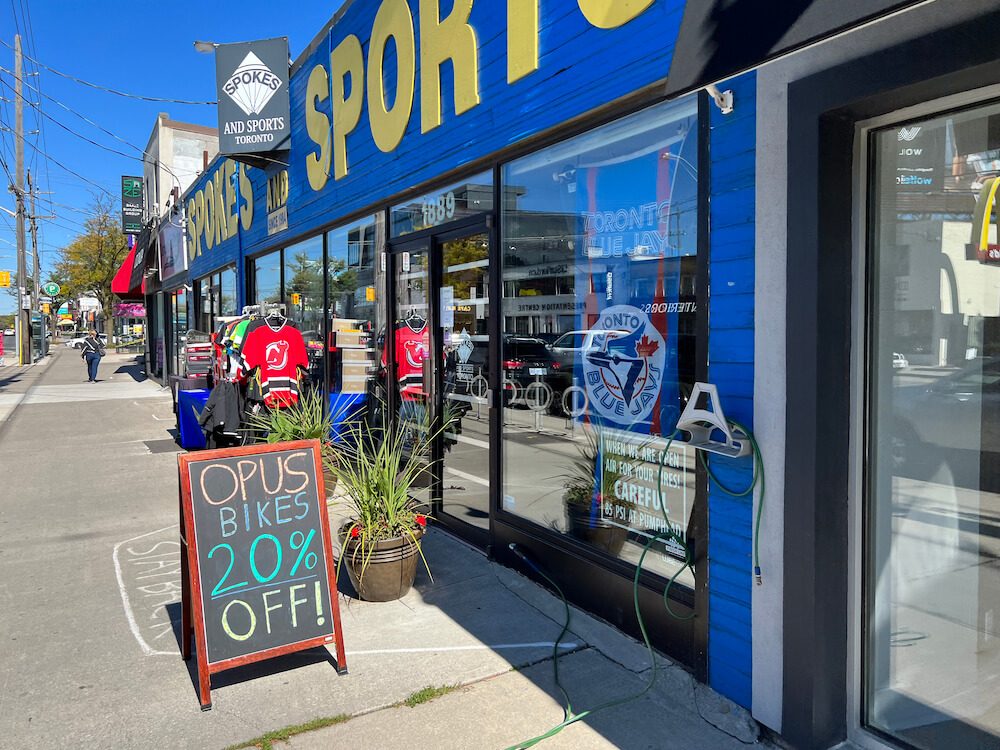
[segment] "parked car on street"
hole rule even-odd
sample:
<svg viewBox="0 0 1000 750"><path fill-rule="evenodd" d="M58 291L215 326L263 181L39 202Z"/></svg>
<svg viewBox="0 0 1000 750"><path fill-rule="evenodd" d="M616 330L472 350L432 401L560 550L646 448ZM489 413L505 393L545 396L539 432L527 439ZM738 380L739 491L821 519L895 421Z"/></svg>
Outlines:
<svg viewBox="0 0 1000 750"><path fill-rule="evenodd" d="M70 339L66 342L66 346L76 349L79 349L83 347L83 342L87 337L86 335L80 336ZM107 334L101 333L97 337L106 345L107 343Z"/></svg>

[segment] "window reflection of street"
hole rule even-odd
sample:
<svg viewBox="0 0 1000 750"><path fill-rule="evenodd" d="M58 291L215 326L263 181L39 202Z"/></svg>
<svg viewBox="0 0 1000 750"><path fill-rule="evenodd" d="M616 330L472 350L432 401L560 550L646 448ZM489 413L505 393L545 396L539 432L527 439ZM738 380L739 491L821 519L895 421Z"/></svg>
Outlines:
<svg viewBox="0 0 1000 750"><path fill-rule="evenodd" d="M866 578L865 721L924 750L946 746L954 750L1000 746L1000 703L996 686L1000 673L1000 357L1000 268L991 255L997 247L996 219L987 194L1000 169L995 126L1000 109L995 103L874 130L874 195L870 216L873 281L871 377L867 384L874 422L865 460L867 478L865 553Z"/></svg>
<svg viewBox="0 0 1000 750"><path fill-rule="evenodd" d="M573 464L587 440L583 433L584 427L570 419L549 414L537 415L527 408L515 408L504 409L505 462L517 470L507 472L505 484L505 502L522 517L548 528L565 533L570 532L566 509L566 477L573 472ZM649 538L662 529L639 524L619 523L611 520L612 525L620 529L624 542L615 556L636 565ZM670 579L681 568L683 560L676 550L670 555L664 542L656 542L643 562L643 568ZM696 465L695 451L686 451L678 469L690 500L687 512L694 497ZM682 509L676 499L680 490L664 489L664 496L671 517ZM677 579L677 583L690 587L694 587L694 575L688 568ZM649 520L658 520L659 512L650 505ZM676 520L686 527L687 518Z"/></svg>
<svg viewBox="0 0 1000 750"><path fill-rule="evenodd" d="M444 377L443 410L453 427L445 432L444 474L442 507L445 512L481 528L489 528L489 451L490 447L489 410L484 392L473 392L472 382L476 377L487 378L484 360L474 363L471 357L478 339L485 345L491 308L488 300L489 255L488 235L476 234L444 243L441 252L443 264L442 293L450 294L450 302L442 300L441 322L444 360Z"/></svg>
<svg viewBox="0 0 1000 750"><path fill-rule="evenodd" d="M892 632L887 665L893 692L880 707L883 720L901 728L958 718L993 732L1000 730L995 676L1000 673L1000 548L1000 495L955 486L947 463L942 463L927 482L897 476L893 481L892 532L894 545L878 586L894 593L887 625Z"/></svg>

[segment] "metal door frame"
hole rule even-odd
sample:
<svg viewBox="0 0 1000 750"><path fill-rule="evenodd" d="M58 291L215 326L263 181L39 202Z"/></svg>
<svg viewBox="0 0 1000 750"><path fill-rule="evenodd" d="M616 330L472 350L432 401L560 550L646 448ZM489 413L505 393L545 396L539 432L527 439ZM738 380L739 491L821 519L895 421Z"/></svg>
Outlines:
<svg viewBox="0 0 1000 750"><path fill-rule="evenodd" d="M440 329L440 290L443 277L442 245L450 241L477 234L486 235L488 243L490 312L487 328L489 339L488 360L494 364L487 374L489 389L489 456L488 527L483 529L455 516L446 516L443 510L443 483L444 449L443 436L438 435L432 443L431 452L433 479L431 486L431 513L437 522L467 541L488 552L493 538L500 487L500 437L498 428L500 417L500 400L494 396L498 392L499 332L500 322L498 298L493 295L499 260L495 251L498 246L493 212L484 213L388 240L386 247L386 296L388 307L385 342L387 367L387 384L398 383L396 376L395 345L390 346L389 324L395 326L397 315L395 257L407 252L426 250L428 254L427 322L432 364L432 394L431 404L433 419L437 422L443 395L444 375L441 363L443 351ZM388 411L394 428L398 415L397 388L387 388L389 400Z"/></svg>

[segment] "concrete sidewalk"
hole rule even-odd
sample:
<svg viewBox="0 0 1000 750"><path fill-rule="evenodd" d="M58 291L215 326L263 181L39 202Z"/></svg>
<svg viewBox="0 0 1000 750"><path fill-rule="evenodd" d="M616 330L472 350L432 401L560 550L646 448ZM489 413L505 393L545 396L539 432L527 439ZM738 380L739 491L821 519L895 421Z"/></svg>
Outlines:
<svg viewBox="0 0 1000 750"><path fill-rule="evenodd" d="M563 699L553 680L553 644L564 626L564 602L518 573L492 563L479 551L434 528L422 544L434 579L421 566L414 588L399 602L371 603L358 600L343 574L339 599L349 674L338 676L325 649L314 649L219 673L212 678L212 711L199 711L196 661L183 662L179 654L178 485L174 418L169 390L142 378L133 355L110 355L102 362L98 384L85 383L77 352L59 347L44 368L28 368L0 386L0 396L21 395L0 428L0 460L5 468L1 494L5 607L0 608L0 632L5 633L5 658L0 661L0 736L19 747L56 748L82 743L123 748L224 748L318 718L343 717L343 723L291 736L292 749L332 747L506 748L545 732L563 720ZM661 748L729 750L757 742L757 726L746 712L697 682L682 668L659 656L657 681L641 698L597 712L539 744L551 748ZM651 678L650 655L643 645L574 608L558 670L576 713L641 692ZM424 688L459 687L412 709L400 704Z"/></svg>

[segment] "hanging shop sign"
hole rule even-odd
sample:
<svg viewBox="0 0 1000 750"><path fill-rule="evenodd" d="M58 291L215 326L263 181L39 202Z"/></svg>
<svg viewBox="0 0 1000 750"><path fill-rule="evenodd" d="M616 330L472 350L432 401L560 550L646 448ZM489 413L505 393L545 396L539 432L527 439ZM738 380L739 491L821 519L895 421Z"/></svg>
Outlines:
<svg viewBox="0 0 1000 750"><path fill-rule="evenodd" d="M218 98L219 136L219 152L226 155L256 154L289 149L291 133L289 98L289 61L287 36L264 40L218 45L215 50Z"/></svg>
<svg viewBox="0 0 1000 750"><path fill-rule="evenodd" d="M114 306L113 317L145 317L146 313L145 305L140 303L120 303Z"/></svg>
<svg viewBox="0 0 1000 750"><path fill-rule="evenodd" d="M345 657L318 440L257 445L184 454L178 456L183 531L181 541L187 552L182 557L182 656L189 659L191 630L196 640L202 709L211 707L210 675L233 667L317 646L336 644L338 673L346 673Z"/></svg>
<svg viewBox="0 0 1000 750"><path fill-rule="evenodd" d="M122 176L121 181L122 211L122 234L138 234L142 228L143 199L142 192L142 177L136 177Z"/></svg>
<svg viewBox="0 0 1000 750"><path fill-rule="evenodd" d="M159 264L160 280L167 279L176 274L188 270L188 261L184 246L185 239L182 225L174 223L176 217L172 217L159 231Z"/></svg>

